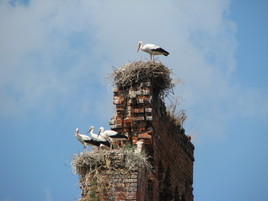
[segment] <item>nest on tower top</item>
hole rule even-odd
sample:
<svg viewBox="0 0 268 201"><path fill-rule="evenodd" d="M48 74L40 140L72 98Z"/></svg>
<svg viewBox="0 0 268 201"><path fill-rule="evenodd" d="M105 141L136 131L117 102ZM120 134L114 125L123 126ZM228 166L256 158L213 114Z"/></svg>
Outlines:
<svg viewBox="0 0 268 201"><path fill-rule="evenodd" d="M171 69L168 68L161 63L158 63L154 61L149 61L145 62L141 61L137 61L125 65L118 69L115 69L113 73L109 76L113 81L113 83L116 87L121 89L125 89L141 84L141 83L150 82L151 85L155 93L160 95L161 96L167 96L169 92L173 90L174 85L170 76L170 73L172 73Z"/></svg>

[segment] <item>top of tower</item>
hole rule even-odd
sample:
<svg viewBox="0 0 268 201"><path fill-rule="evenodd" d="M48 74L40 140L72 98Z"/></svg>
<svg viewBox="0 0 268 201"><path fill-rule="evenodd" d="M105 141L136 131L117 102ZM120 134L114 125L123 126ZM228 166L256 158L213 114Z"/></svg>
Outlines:
<svg viewBox="0 0 268 201"><path fill-rule="evenodd" d="M141 61L137 61L125 65L118 69L115 69L113 73L110 76L111 80L112 78L113 83L117 88L121 88L126 89L131 87L132 86L139 85L142 83L150 82L151 85L155 93L160 95L161 96L165 96L173 89L174 85L170 76L170 73L172 73L172 70L168 68L161 63L158 63L154 61L149 61L145 62Z"/></svg>

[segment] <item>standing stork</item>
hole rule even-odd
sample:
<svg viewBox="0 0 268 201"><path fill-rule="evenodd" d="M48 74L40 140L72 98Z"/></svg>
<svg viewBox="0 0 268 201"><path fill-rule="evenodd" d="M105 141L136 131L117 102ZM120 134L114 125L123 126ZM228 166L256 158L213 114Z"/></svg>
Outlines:
<svg viewBox="0 0 268 201"><path fill-rule="evenodd" d="M111 143L111 146L114 142L118 141L127 140L128 138L128 137L115 131L111 130L105 130L104 127L100 127L98 135L99 135L105 138L108 138Z"/></svg>
<svg viewBox="0 0 268 201"><path fill-rule="evenodd" d="M89 137L90 136L84 135L79 133L79 128L76 128L76 132L75 135L78 140L82 143L84 147L84 151L86 150L86 146L91 145L99 147L100 146L100 142L96 141Z"/></svg>
<svg viewBox="0 0 268 201"><path fill-rule="evenodd" d="M111 145L107 138L106 138L94 133L94 126L90 126L89 130L88 131L92 137L93 140L97 141L101 144L105 145L109 147Z"/></svg>
<svg viewBox="0 0 268 201"><path fill-rule="evenodd" d="M159 46L152 44L143 44L143 43L141 40L138 44L138 48L137 53L139 50L140 49L145 52L150 54L150 59L153 60L154 60L154 55L162 55L167 56L169 55L169 51L168 53L167 51L163 49Z"/></svg>

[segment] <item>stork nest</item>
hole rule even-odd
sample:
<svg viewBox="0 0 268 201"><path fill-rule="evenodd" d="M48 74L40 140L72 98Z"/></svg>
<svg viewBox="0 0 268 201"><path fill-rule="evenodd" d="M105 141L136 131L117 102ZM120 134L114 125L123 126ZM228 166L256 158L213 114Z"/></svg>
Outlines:
<svg viewBox="0 0 268 201"><path fill-rule="evenodd" d="M129 173L127 172L137 171L141 168L145 168L146 170L150 172L152 168L151 164L148 160L149 157L144 152L136 153L134 148L127 148L129 149L107 150L99 150L88 152L88 151L77 154L74 155L71 163L74 173L82 176L88 174L95 174L102 171L106 171L111 170L118 171L119 169L123 172Z"/></svg>
<svg viewBox="0 0 268 201"><path fill-rule="evenodd" d="M158 63L154 61L149 61L145 62L141 61L137 61L125 65L118 69L115 69L114 72L109 75L109 76L113 81L113 83L116 87L121 88L128 88L135 85L147 82L150 82L153 88L154 92L155 92L161 96L167 96L169 92L173 90L174 86L171 79L170 75L172 72L172 70L168 68L161 63Z"/></svg>

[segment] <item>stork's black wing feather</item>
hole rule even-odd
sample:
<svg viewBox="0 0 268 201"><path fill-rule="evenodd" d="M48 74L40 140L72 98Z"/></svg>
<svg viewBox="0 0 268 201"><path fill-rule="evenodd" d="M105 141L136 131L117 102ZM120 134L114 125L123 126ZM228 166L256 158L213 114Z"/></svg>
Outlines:
<svg viewBox="0 0 268 201"><path fill-rule="evenodd" d="M110 142L108 141L104 141L100 142L100 143L105 145L109 147L110 146Z"/></svg>
<svg viewBox="0 0 268 201"><path fill-rule="evenodd" d="M110 138L123 138L128 139L128 137L122 134L116 134L118 135L110 136Z"/></svg>
<svg viewBox="0 0 268 201"><path fill-rule="evenodd" d="M85 140L86 143L98 146L100 146L100 142L96 141L92 139L90 140Z"/></svg>
<svg viewBox="0 0 268 201"><path fill-rule="evenodd" d="M166 56L170 53L165 50L161 48L156 48L151 50L154 52L157 52L164 53L162 54Z"/></svg>

